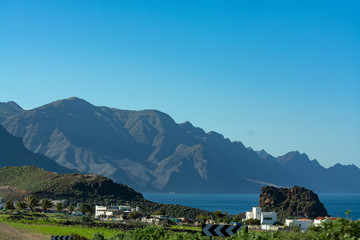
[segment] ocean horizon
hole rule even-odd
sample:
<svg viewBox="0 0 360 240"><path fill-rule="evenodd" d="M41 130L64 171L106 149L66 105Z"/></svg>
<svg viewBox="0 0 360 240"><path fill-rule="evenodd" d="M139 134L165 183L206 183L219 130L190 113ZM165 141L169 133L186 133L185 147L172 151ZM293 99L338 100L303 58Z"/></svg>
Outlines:
<svg viewBox="0 0 360 240"><path fill-rule="evenodd" d="M229 214L237 214L246 212L251 210L253 206L258 206L259 198L259 194L199 194L177 193L143 193L145 199L155 202L167 204L177 204L201 209L212 212L220 210ZM332 217L340 217L347 218L345 211L350 210L349 218L355 220L360 219L360 193L319 193L318 195L320 200L324 205L328 212Z"/></svg>

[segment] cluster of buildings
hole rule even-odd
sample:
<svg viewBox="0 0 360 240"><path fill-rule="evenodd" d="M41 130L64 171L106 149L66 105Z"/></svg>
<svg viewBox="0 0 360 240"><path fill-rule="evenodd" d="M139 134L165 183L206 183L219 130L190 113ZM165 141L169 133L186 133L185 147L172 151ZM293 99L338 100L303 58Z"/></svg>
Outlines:
<svg viewBox="0 0 360 240"><path fill-rule="evenodd" d="M277 230L281 227L273 225L278 221L277 214L275 211L271 212L262 212L261 208L259 207L253 207L252 211L248 212L246 212L246 218L242 220L257 219L259 220L261 225L261 229L266 230ZM285 222L284 226L292 227L296 227L303 231L307 230L309 226L320 226L323 221L335 220L339 218L333 217L318 217L313 220L304 218L302 219L286 219Z"/></svg>
<svg viewBox="0 0 360 240"><path fill-rule="evenodd" d="M95 205L95 218L101 220L123 220L129 218L135 218L142 222L150 224L155 224L159 225L163 222L184 223L192 223L191 219L183 218L174 218L170 216L160 215L148 215L140 214L140 207L131 208L130 206L103 206ZM278 217L276 211L268 212L263 212L261 207L253 207L252 211L246 212L244 220L255 219L259 220L262 230L277 230L283 227L276 224L278 221ZM296 227L303 231L307 230L309 226L320 226L323 221L335 220L339 218L329 217L318 217L313 220L304 218L302 219L286 219L284 226ZM54 207L57 203L62 203L64 207L68 206L68 201L65 199L61 200L51 200ZM5 206L6 199L0 197L0 207ZM81 212L75 210L75 215L81 215ZM77 209L80 207L80 204L74 207ZM52 211L57 211L52 208L48 210ZM134 216L129 216L132 212Z"/></svg>
<svg viewBox="0 0 360 240"><path fill-rule="evenodd" d="M131 212L135 211L139 212L140 211L140 207L132 208L129 206L102 206L96 205L95 208L95 217L96 219L107 220L123 220L125 216L126 216Z"/></svg>
<svg viewBox="0 0 360 240"><path fill-rule="evenodd" d="M175 218L170 216L162 215L154 215L140 214L140 207L131 208L130 206L103 206L95 205L95 218L101 220L124 220L128 218L132 218L134 217L140 221L144 223L160 225L163 223L173 222L174 223L187 223L192 222L187 218ZM134 216L130 216L132 212L135 213Z"/></svg>

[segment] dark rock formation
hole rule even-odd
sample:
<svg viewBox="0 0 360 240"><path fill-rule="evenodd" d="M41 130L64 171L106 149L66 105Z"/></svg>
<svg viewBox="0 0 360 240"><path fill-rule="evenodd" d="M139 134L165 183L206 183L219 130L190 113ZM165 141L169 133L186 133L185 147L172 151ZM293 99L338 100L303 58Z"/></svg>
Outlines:
<svg viewBox="0 0 360 240"><path fill-rule="evenodd" d="M327 211L324 206L319 200L318 195L310 190L303 187L294 186L293 188L285 188L265 187L261 188L261 192L259 202L259 207L261 207L263 211L275 211L278 213L278 217L280 221L284 221L285 218L309 218L313 219L319 216L328 216Z"/></svg>

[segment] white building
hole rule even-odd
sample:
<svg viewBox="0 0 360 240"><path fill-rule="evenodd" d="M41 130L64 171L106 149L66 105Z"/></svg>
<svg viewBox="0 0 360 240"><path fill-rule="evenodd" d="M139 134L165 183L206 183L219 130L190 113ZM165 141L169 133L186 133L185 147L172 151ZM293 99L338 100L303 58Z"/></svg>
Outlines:
<svg viewBox="0 0 360 240"><path fill-rule="evenodd" d="M253 207L252 211L250 212L246 212L246 220L251 219L256 219L261 220L261 208L259 207Z"/></svg>
<svg viewBox="0 0 360 240"><path fill-rule="evenodd" d="M128 207L129 206L100 206L96 205L95 208L95 218L106 218L106 219L122 215L122 214L132 208Z"/></svg>
<svg viewBox="0 0 360 240"><path fill-rule="evenodd" d="M297 220L291 219L286 219L285 222L285 226L288 226L297 227L301 230L304 231L308 229L308 227L312 225L313 223L313 221L309 219L295 219Z"/></svg>
<svg viewBox="0 0 360 240"><path fill-rule="evenodd" d="M277 222L278 218L277 220L277 213L275 212L261 212L261 225L272 225Z"/></svg>
<svg viewBox="0 0 360 240"><path fill-rule="evenodd" d="M277 213L275 212L262 212L260 207L253 207L252 211L250 212L246 212L246 220L251 219L256 219L260 220L262 226L263 225L273 225L276 221L277 223Z"/></svg>

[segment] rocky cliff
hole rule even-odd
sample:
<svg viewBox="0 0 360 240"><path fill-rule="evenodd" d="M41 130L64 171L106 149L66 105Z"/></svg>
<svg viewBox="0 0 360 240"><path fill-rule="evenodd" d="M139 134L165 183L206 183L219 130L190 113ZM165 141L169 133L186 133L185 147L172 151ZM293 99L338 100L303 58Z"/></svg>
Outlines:
<svg viewBox="0 0 360 240"><path fill-rule="evenodd" d="M261 207L263 211L276 211L278 214L279 221L284 221L285 218L315 218L319 216L328 216L327 211L324 206L320 201L317 194L308 189L301 187L296 186L292 188L285 188L265 187L261 188L261 192L259 202L259 207Z"/></svg>

